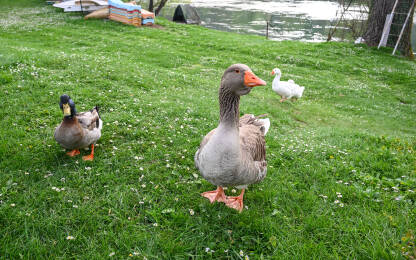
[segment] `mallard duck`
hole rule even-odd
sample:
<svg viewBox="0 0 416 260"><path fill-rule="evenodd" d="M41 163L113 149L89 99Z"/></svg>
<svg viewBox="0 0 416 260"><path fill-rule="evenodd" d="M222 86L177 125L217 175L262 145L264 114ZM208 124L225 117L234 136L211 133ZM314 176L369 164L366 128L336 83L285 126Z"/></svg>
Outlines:
<svg viewBox="0 0 416 260"><path fill-rule="evenodd" d="M277 94L281 96L281 98L280 102L282 102L288 99L294 98L298 99L301 98L305 87L297 85L293 80L284 81L280 81L281 76L281 72L280 69L276 68L272 71L271 75L276 75L272 83L272 88Z"/></svg>
<svg viewBox="0 0 416 260"><path fill-rule="evenodd" d="M260 79L253 73L249 67L243 64L236 64L229 67L223 74L219 90L220 119L218 127L209 132L202 140L201 144L194 157L195 165L205 179L218 187L213 191L208 191L201 194L204 197L208 198L212 204L214 201L223 202L229 207L233 208L241 212L243 209L243 197L246 187L251 184L259 182L266 176L267 168L265 144L265 137L270 125L270 119L261 119L252 115L246 114L239 118L239 106L240 96L248 94L254 86L263 86L267 83ZM223 187L228 187L234 186L242 190L240 195L235 197L227 197L224 192Z"/></svg>
<svg viewBox="0 0 416 260"><path fill-rule="evenodd" d="M97 106L89 111L80 113L76 112L75 104L71 98L65 94L60 97L60 107L63 112L64 117L60 125L55 129L54 138L63 148L72 150L66 154L72 157L80 154L79 148L85 148L91 145L91 154L81 157L85 160L93 160L94 156L94 145L101 136L101 131L103 124L100 118Z"/></svg>

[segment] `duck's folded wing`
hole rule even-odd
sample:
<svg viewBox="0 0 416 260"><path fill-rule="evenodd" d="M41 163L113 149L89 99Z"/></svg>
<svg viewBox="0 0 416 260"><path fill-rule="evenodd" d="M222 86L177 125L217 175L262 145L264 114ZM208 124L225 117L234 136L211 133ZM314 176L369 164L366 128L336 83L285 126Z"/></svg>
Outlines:
<svg viewBox="0 0 416 260"><path fill-rule="evenodd" d="M97 108L92 109L92 110L80 113L77 114L77 118L81 126L85 129L92 130L95 128L99 128L100 124L100 119L99 114Z"/></svg>

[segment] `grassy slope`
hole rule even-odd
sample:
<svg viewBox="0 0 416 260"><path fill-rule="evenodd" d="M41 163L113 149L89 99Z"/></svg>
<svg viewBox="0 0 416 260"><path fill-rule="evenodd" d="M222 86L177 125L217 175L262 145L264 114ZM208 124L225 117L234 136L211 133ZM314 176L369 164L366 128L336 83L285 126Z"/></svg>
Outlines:
<svg viewBox="0 0 416 260"><path fill-rule="evenodd" d="M0 255L7 258L22 256L30 258L47 257L102 258L114 253L115 257L126 258L130 255L149 258L220 257L240 258L240 252L253 258L271 256L289 258L401 258L400 239L416 226L415 194L410 190L416 190L415 150L416 116L416 63L365 47L341 43L272 42L256 36L225 33L194 26L179 25L158 19L165 29L135 28L108 21L83 21L78 15L62 13L40 1L0 1L0 119ZM244 197L247 209L240 214L219 204L211 205L198 194L215 187L200 178L193 164L193 156L203 135L216 126L218 119L217 89L223 70L232 63L246 63L259 76L269 82L268 87L258 87L242 99L240 113L268 114L273 124L267 138L269 170L265 181L250 188ZM57 103L61 93L69 93L81 111L100 104L105 124L94 162L84 162L79 158L68 158L53 139L54 128L63 117ZM305 95L299 102L279 104L279 98L271 90L271 69L277 66L283 71L283 81L291 78L306 87ZM66 240L69 235L76 239Z"/></svg>

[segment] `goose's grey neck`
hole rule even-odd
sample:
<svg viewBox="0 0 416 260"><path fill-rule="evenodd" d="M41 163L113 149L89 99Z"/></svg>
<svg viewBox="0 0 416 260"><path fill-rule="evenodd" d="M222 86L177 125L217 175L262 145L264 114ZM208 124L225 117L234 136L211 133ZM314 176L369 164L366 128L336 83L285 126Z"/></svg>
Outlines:
<svg viewBox="0 0 416 260"><path fill-rule="evenodd" d="M220 124L222 124L230 126L234 126L238 128L239 120L239 106L240 96L237 95L231 92L229 88L222 81L219 91L220 118Z"/></svg>

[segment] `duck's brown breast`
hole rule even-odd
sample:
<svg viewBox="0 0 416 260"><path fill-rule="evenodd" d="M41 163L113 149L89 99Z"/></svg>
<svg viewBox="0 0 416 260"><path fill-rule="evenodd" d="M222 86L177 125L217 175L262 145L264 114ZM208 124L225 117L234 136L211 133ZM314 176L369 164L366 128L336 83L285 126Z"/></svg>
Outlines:
<svg viewBox="0 0 416 260"><path fill-rule="evenodd" d="M74 119L64 119L60 126L58 126L55 132L55 138L58 143L62 146L67 149L75 149L80 148L80 146L84 133L76 118L72 118Z"/></svg>

